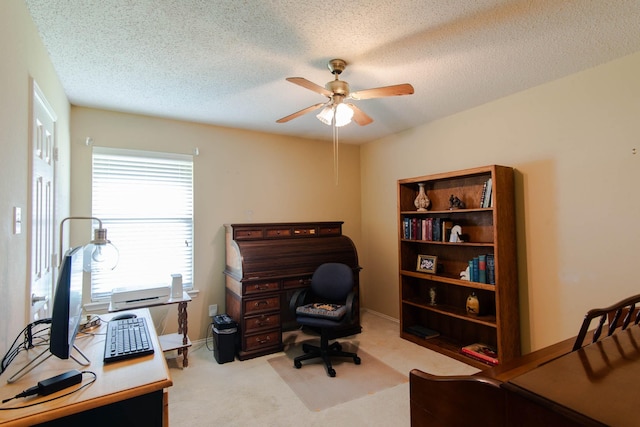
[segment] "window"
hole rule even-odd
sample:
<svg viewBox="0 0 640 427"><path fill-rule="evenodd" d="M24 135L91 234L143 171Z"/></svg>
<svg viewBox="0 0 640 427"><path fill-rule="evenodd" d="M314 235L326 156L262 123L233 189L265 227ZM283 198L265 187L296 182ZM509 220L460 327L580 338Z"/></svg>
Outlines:
<svg viewBox="0 0 640 427"><path fill-rule="evenodd" d="M113 288L135 288L151 285L170 285L172 273L182 274L184 289L193 288L193 161L192 156L174 154L93 147L92 197L92 216L100 218L108 232L108 238L119 250L119 261L117 267L111 271L94 271L91 276L91 297L93 301L108 298Z"/></svg>

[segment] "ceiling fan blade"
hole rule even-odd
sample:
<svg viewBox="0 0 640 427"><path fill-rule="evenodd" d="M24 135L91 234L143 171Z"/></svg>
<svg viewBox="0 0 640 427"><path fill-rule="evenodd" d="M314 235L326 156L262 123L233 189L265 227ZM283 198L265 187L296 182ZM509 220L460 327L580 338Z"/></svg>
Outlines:
<svg viewBox="0 0 640 427"><path fill-rule="evenodd" d="M354 104L348 103L347 105L354 111L353 119L358 125L363 126L367 125L373 122L373 119L356 106Z"/></svg>
<svg viewBox="0 0 640 427"><path fill-rule="evenodd" d="M276 122L279 123L284 123L303 115L315 110L318 109L326 104L327 103L319 103L301 110L296 112L292 114L277 120Z"/></svg>
<svg viewBox="0 0 640 427"><path fill-rule="evenodd" d="M330 98L333 94L332 92L304 78L300 77L290 77L285 79L292 83L296 84L305 88L326 96Z"/></svg>
<svg viewBox="0 0 640 427"><path fill-rule="evenodd" d="M395 96L405 95L409 95L414 93L414 87L410 84L407 83L403 84L389 86L370 89L363 90L354 92L349 95L349 98L357 100L370 99L375 98Z"/></svg>

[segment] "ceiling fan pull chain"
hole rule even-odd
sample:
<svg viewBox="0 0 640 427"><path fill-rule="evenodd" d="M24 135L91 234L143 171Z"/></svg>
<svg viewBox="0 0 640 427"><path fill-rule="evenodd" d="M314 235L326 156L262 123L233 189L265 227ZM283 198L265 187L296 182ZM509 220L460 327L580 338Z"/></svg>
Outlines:
<svg viewBox="0 0 640 427"><path fill-rule="evenodd" d="M335 124L335 115L333 121L333 155L334 167L335 185L338 185L338 159L339 161L338 152L338 128Z"/></svg>

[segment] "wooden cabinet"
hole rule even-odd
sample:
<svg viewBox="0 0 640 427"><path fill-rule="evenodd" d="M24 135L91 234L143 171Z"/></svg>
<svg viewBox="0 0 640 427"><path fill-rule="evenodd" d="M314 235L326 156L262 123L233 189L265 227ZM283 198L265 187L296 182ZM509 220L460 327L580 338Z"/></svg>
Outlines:
<svg viewBox="0 0 640 427"><path fill-rule="evenodd" d="M512 168L494 165L459 171L398 180L399 282L401 337L483 369L489 365L461 354L461 347L475 343L488 344L497 348L500 364L520 355L520 341L515 229L514 176ZM471 259L493 258L493 284L461 279L461 272L467 268ZM421 232L430 226L434 229L436 223L441 234L450 233L450 225L460 225L462 242L451 241L448 235L436 241L431 234ZM430 204L427 211L419 212L414 203L419 191L419 184L423 184ZM427 273L418 268L418 258L438 257L434 273ZM408 331L415 326L437 331L439 336L427 339ZM471 293L478 297L480 314L471 314L466 311L467 300ZM491 179L491 194L486 208L481 206L484 187ZM452 196L464 202L465 207L451 208ZM432 303L430 292L435 292L435 304ZM444 231L441 224L447 224ZM485 278L490 274L485 270Z"/></svg>
<svg viewBox="0 0 640 427"><path fill-rule="evenodd" d="M342 222L310 222L296 223L226 224L226 312L238 323L239 331L238 356L242 360L275 352L282 350L281 331L297 328L297 324L289 308L289 302L296 290L309 286L314 271L319 265L329 262L341 262L353 268L356 296L359 290L359 267L356 248L349 237L342 235ZM359 333L361 329L359 319L353 325L339 331L332 337L339 337Z"/></svg>

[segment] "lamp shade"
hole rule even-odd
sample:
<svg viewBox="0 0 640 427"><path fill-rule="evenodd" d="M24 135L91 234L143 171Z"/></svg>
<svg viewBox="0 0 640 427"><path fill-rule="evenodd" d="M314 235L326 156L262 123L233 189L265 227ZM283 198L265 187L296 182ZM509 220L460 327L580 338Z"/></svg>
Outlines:
<svg viewBox="0 0 640 427"><path fill-rule="evenodd" d="M335 126L340 127L350 123L352 118L354 114L353 110L347 105L340 103L335 108Z"/></svg>
<svg viewBox="0 0 640 427"><path fill-rule="evenodd" d="M354 114L353 110L347 105L342 103L325 106L321 111L321 112L315 116L323 123L330 126L333 124L333 120L335 119L335 126L340 127L350 123L352 118Z"/></svg>

